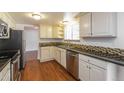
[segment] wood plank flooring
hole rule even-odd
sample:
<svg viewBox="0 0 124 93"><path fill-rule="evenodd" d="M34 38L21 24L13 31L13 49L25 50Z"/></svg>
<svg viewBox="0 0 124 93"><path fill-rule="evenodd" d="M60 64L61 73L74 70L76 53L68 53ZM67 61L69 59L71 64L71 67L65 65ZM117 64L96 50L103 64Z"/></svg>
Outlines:
<svg viewBox="0 0 124 93"><path fill-rule="evenodd" d="M55 61L54 60L52 61L43 62L41 63L37 60L30 60L32 61L28 61L23 72L22 73L21 81L75 81L75 80L64 68Z"/></svg>

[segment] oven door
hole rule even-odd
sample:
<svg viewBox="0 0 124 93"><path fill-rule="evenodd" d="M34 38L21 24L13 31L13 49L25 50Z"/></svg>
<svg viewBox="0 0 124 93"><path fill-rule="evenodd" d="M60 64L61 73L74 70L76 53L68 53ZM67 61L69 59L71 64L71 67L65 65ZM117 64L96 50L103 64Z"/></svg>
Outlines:
<svg viewBox="0 0 124 93"><path fill-rule="evenodd" d="M19 76L19 69L20 63L19 65L20 61L20 56L18 56L15 58L16 59L12 61L11 64L11 80L14 81L18 80Z"/></svg>

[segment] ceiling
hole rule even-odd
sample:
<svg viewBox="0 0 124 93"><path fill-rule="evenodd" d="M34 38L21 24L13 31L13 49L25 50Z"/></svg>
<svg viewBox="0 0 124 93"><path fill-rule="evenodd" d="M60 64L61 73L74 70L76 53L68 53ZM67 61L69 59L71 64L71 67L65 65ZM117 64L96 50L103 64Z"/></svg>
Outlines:
<svg viewBox="0 0 124 93"><path fill-rule="evenodd" d="M32 18L32 13L34 12L9 12L9 13L15 20L17 24L27 24L32 25L47 24L56 24L61 21L63 20L64 12L41 12L41 15L44 15L46 17L40 20L36 20Z"/></svg>

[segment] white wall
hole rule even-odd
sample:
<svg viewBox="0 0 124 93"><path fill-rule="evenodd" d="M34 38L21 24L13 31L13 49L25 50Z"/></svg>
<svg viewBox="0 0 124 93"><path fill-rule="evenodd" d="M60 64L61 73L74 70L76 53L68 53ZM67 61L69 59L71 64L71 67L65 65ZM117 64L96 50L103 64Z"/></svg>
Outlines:
<svg viewBox="0 0 124 93"><path fill-rule="evenodd" d="M26 42L26 51L29 51L38 50L39 40L39 35L38 37L39 33L38 35L39 31L37 30L24 30L24 37L26 41L25 44Z"/></svg>

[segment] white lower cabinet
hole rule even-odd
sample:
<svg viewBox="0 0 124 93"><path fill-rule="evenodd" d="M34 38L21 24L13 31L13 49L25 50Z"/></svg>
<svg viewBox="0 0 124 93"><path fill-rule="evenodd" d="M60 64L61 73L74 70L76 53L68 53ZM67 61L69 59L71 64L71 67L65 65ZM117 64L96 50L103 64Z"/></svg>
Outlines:
<svg viewBox="0 0 124 93"><path fill-rule="evenodd" d="M53 49L52 51L53 47L52 46L50 47L41 47L40 54L40 60L41 62L48 61L52 59L53 59Z"/></svg>
<svg viewBox="0 0 124 93"><path fill-rule="evenodd" d="M61 50L58 48L56 48L56 60L60 65L61 63Z"/></svg>
<svg viewBox="0 0 124 93"><path fill-rule="evenodd" d="M10 81L10 61L3 69L0 73L0 81Z"/></svg>
<svg viewBox="0 0 124 93"><path fill-rule="evenodd" d="M87 81L89 80L90 76L89 77L90 73L89 68L89 64L87 62L81 61L79 63L79 76L80 80Z"/></svg>
<svg viewBox="0 0 124 93"><path fill-rule="evenodd" d="M90 80L93 81L105 81L106 79L106 70L96 66L92 65L90 67Z"/></svg>
<svg viewBox="0 0 124 93"><path fill-rule="evenodd" d="M102 81L107 80L106 75L106 70L107 72L105 65L107 66L105 61L104 63L100 62L100 59L99 61L96 59L88 57L83 55L79 55L79 76L80 80L87 81ZM92 63L96 62L95 63L95 64Z"/></svg>
<svg viewBox="0 0 124 93"><path fill-rule="evenodd" d="M56 46L56 58L55 58L57 62L63 66L65 69L66 67L66 50L61 48L57 48Z"/></svg>
<svg viewBox="0 0 124 93"><path fill-rule="evenodd" d="M61 49L61 64L65 69L66 67L66 50L65 49Z"/></svg>
<svg viewBox="0 0 124 93"><path fill-rule="evenodd" d="M41 47L40 54L40 61L43 62L55 59L55 60L65 68L66 68L66 50L64 49L53 46L50 46L46 47Z"/></svg>

